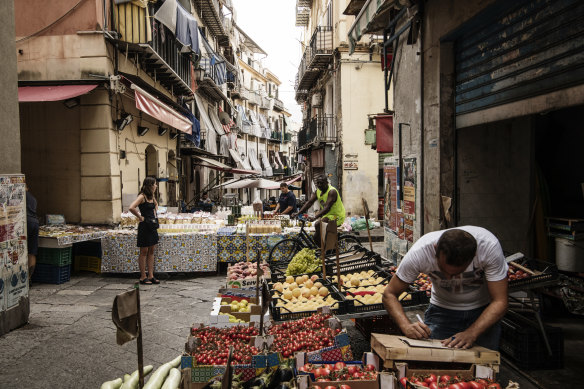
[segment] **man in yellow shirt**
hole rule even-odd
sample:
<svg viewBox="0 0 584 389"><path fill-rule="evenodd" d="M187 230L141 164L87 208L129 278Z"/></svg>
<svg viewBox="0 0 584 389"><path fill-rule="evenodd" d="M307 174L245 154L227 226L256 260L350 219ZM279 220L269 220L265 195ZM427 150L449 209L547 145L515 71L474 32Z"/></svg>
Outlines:
<svg viewBox="0 0 584 389"><path fill-rule="evenodd" d="M328 179L325 175L321 175L315 178L315 183L317 190L300 210L291 216L294 217L308 209L318 200L321 207L321 210L315 214L314 219L322 218L322 221L326 222L336 220L337 226L341 226L345 219L345 209L338 191L328 183ZM320 222L315 223L316 236L319 236Z"/></svg>

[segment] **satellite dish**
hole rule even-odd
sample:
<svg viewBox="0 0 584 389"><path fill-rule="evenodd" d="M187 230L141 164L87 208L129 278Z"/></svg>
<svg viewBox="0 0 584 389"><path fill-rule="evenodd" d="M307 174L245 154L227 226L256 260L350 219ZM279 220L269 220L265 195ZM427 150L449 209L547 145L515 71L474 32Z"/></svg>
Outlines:
<svg viewBox="0 0 584 389"><path fill-rule="evenodd" d="M219 112L219 118L221 122L223 125L227 125L230 123L231 119L229 115L225 112Z"/></svg>

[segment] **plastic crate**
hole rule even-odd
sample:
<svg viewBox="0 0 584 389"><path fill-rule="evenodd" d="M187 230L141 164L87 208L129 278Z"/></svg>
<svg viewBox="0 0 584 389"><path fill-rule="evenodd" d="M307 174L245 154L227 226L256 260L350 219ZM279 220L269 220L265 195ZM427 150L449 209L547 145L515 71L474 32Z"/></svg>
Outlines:
<svg viewBox="0 0 584 389"><path fill-rule="evenodd" d="M311 316L316 313L316 310L295 312L290 312L285 308L276 306L280 298L273 298L270 304L270 310L274 321L286 321L295 320ZM341 294L337 292L331 292L330 294L338 301L331 308L332 313L336 315L342 315L348 313L352 306L353 301L346 301Z"/></svg>
<svg viewBox="0 0 584 389"><path fill-rule="evenodd" d="M38 251L37 260L37 264L45 264L59 267L61 266L70 265L72 261L72 247L60 248L48 248L40 247Z"/></svg>
<svg viewBox="0 0 584 389"><path fill-rule="evenodd" d="M61 284L70 281L71 271L71 265L61 266L54 266L40 263L36 265L35 270L32 277L32 281L35 282L53 284Z"/></svg>
<svg viewBox="0 0 584 389"><path fill-rule="evenodd" d="M80 256L89 256L101 258L102 257L102 253L101 240L97 241L86 241L75 243L73 246L73 257Z"/></svg>
<svg viewBox="0 0 584 389"><path fill-rule="evenodd" d="M365 338L369 341L372 333L376 333L394 335L403 335L399 327L393 320L389 315L383 315L381 316L375 316L364 318L359 318L355 319L355 327L362 333Z"/></svg>
<svg viewBox="0 0 584 389"><path fill-rule="evenodd" d="M515 315L512 316L508 315L501 322L501 328L500 351L512 360L519 368L527 370L536 369L558 369L563 368L563 355L564 351L563 332L561 328L548 326L544 326L551 349L552 355L550 356L547 349L542 335L538 327L534 326L530 321Z"/></svg>
<svg viewBox="0 0 584 389"><path fill-rule="evenodd" d="M411 288L408 290L408 294L412 297L408 300L400 300L401 306L406 307L427 304L429 301L429 299L424 291L417 291ZM365 305L361 303L356 300L346 300L348 301L352 301L355 303L350 307L352 310L346 313L357 313L386 310L383 303Z"/></svg>
<svg viewBox="0 0 584 389"><path fill-rule="evenodd" d="M555 281L559 276L558 270L555 264L548 262L541 261L530 259L516 260L515 262L531 270L542 272L540 274L517 280L509 281L509 291L523 290L541 287L542 285Z"/></svg>
<svg viewBox="0 0 584 389"><path fill-rule="evenodd" d="M73 264L74 272L85 271L90 271L99 274L101 273L101 258L92 256L77 255L74 259Z"/></svg>

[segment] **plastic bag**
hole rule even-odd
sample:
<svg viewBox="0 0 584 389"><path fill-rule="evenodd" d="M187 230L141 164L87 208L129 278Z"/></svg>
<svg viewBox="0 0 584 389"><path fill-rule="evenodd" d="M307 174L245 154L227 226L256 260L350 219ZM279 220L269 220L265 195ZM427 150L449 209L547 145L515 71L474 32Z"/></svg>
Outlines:
<svg viewBox="0 0 584 389"><path fill-rule="evenodd" d="M365 218L360 218L353 222L351 225L353 231L362 231L367 229L373 229L374 227L374 223L370 219L368 225Z"/></svg>

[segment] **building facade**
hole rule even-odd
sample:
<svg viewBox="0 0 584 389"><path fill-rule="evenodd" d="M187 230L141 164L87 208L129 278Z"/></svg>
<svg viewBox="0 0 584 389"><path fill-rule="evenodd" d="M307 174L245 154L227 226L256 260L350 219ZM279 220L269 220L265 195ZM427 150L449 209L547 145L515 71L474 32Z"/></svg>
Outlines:
<svg viewBox="0 0 584 389"><path fill-rule="evenodd" d="M297 1L296 25L304 27L303 51L296 79L296 98L303 110L303 123L298 135L298 148L304 159L307 179L306 191L311 194L310 180L321 174L327 175L331 184L340 191L348 216L364 215L362 198L366 200L370 208L375 207L382 192L379 186L379 155L365 139L365 131L370 124L367 116L383 113L385 104L383 84L378 81L381 75L379 49L375 39L360 45L351 54L349 49L348 30L355 17L346 10L352 1L316 0Z"/></svg>

